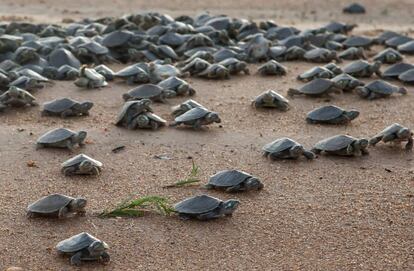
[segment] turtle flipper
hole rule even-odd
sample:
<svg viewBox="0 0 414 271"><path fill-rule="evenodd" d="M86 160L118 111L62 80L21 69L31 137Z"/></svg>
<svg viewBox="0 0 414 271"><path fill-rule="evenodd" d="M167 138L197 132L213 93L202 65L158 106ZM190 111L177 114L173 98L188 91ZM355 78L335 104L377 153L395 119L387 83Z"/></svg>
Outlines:
<svg viewBox="0 0 414 271"><path fill-rule="evenodd" d="M71 257L70 262L71 264L76 266L80 266L82 262L81 257L82 259L82 252L80 251L76 253Z"/></svg>

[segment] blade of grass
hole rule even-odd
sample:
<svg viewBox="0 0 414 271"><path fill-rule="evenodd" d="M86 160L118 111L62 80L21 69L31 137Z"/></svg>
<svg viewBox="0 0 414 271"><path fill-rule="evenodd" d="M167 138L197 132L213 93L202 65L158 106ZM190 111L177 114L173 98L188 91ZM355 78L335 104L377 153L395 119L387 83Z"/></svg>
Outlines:
<svg viewBox="0 0 414 271"><path fill-rule="evenodd" d="M162 187L165 188L175 188L182 187L186 185L194 184L200 182L200 181L197 177L200 171L199 166L196 165L193 159L192 161L192 167L190 172L187 177L187 178L180 180L175 183L168 185Z"/></svg>

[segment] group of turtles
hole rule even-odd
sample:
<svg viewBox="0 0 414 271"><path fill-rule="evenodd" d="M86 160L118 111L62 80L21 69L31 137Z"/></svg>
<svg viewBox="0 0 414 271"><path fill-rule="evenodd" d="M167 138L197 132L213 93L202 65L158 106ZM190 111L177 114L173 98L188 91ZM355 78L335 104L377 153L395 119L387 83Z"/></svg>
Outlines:
<svg viewBox="0 0 414 271"><path fill-rule="evenodd" d="M264 63L257 68L257 73L263 76L284 76L289 71L280 61L301 60L326 65L314 67L296 77L305 84L298 88L290 88L287 93L289 97L304 95L312 97L328 96L332 93L354 92L361 97L370 100L389 97L394 93L407 94L407 90L384 80L399 80L407 84L414 83L414 65L404 62L403 54L414 54L414 39L401 33L386 31L374 38L347 34L357 26L333 21L321 27L302 31L294 27L278 25L271 20L258 22L221 15L215 16L205 13L193 17L185 15L176 18L155 12L145 12L115 18L111 17L84 20L63 25L52 25L15 22L0 24L0 111L6 111L14 107L37 106L34 91L53 84L53 80L73 80L77 87L86 89L103 88L112 80L123 81L132 88L120 96L124 103L114 121L115 125L131 129L157 129L166 125L167 121L155 114L151 106L155 102L162 103L177 96L192 96L197 93L185 79L190 76L211 79L227 79L235 75L250 75L248 63ZM399 124L394 123L370 139L358 138L347 135L337 135L318 142L311 150L307 150L299 143L289 138L280 138L262 147L264 155L274 159L296 159L302 156L312 160L321 152L349 156L368 154L367 146L374 146L379 142L398 142L407 141L406 150L413 148L413 135L410 129ZM231 215L241 203L235 199L223 200L207 195L197 195L177 203L174 208L181 218L205 220ZM86 260L96 260L109 261L108 244L84 231L58 243L56 248L60 253L71 254L71 263L77 265ZM73 214L84 215L87 201L83 198L75 198L60 194L50 194L29 205L27 211L29 217L46 216L65 218ZM186 125L198 130L209 124L222 122L219 115L192 98L172 108L172 126ZM264 186L259 179L245 172L237 170L223 170L211 176L206 188L234 192L261 190ZM62 118L88 116L94 105L93 101L78 101L65 96L43 103L42 116L57 116ZM77 145L83 147L87 135L87 131L74 131L64 128L55 128L40 136L36 143L36 148L67 148L74 151ZM347 124L359 116L359 110L347 110L331 104L314 109L306 115L306 121L310 124ZM64 175L98 175L102 169L102 163L84 154L79 154L62 163L61 170ZM283 111L289 110L291 105L288 99L274 90L267 90L252 100L253 108L273 108ZM373 57L373 63L367 60L366 51L376 44L388 47ZM355 4L343 9L348 13L365 13L364 7ZM130 63L127 67L115 72L105 64ZM367 84L357 78L368 78L375 75L379 78ZM354 60L343 67L337 66L344 60ZM382 64L392 64L382 72Z"/></svg>

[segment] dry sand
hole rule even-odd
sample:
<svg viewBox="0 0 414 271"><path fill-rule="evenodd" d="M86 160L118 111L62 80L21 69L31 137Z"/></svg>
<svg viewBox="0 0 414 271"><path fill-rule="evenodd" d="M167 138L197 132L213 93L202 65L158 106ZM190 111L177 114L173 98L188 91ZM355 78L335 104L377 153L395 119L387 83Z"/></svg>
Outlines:
<svg viewBox="0 0 414 271"><path fill-rule="evenodd" d="M215 124L201 132L184 129L165 128L158 131L129 131L114 126L113 121L122 104L121 94L129 89L124 83L113 83L101 90L79 90L70 82L59 82L35 93L39 103L65 96L81 100L90 99L96 103L89 117L65 120L40 116L39 108L16 110L0 115L0 270L17 265L27 270L77 270L68 265L68 258L57 257L54 247L58 241L86 230L110 244L111 263L104 267L98 264L86 264L81 270L414 270L414 218L413 214L414 176L413 154L381 144L366 157L354 158L321 157L311 162L302 160L271 162L261 156L260 151L264 144L282 136L292 137L308 147L327 136L344 133L360 137L369 137L394 121L413 128L414 88L410 88L407 96L369 102L350 94L332 97L330 102L323 99L298 98L291 100L293 108L285 113L252 110L249 105L252 98L266 89L275 89L284 94L289 87L300 85L294 77L314 65L301 62L288 62L289 74L283 77L238 76L226 81L189 80L197 91L196 100L221 114L222 128ZM374 34L379 27L407 30L412 26L414 5L413 1L360 1L367 5L369 13L364 16L346 16L339 12L345 1L150 1L60 1L3 0L0 4L1 14L25 17L30 20L59 22L64 18L78 18L90 16L117 15L143 9L157 10L174 14L194 14L203 10L258 19L273 19L284 24L293 24L303 27L323 24L334 18L363 25L362 33ZM131 195L164 195L174 202L206 191L196 187L165 189L160 188L185 176L191 167L190 155L200 167L203 182L218 170L238 168L260 177L266 188L260 193L230 195L214 191L209 194L225 199L235 197L243 202L233 217L205 223L151 215L135 219L100 219L95 215ZM37 137L50 129L62 126L76 130L85 129L89 133L87 146L80 151L103 162L105 167L101 176L94 178L65 178L60 172L60 163L74 155L67 151L46 149L35 151L34 144ZM89 198L87 216L63 221L37 219L29 221L25 216L26 206L43 195L54 192ZM311 109L329 103L361 110L361 116L350 125L329 127L305 124L304 115ZM155 104L156 113L169 120L170 106L186 99L172 99L170 104ZM126 145L125 151L115 154L110 150L119 145ZM153 159L153 155L167 154L172 160ZM35 161L37 167L27 167L27 161ZM257 66L252 65L250 71L255 72Z"/></svg>

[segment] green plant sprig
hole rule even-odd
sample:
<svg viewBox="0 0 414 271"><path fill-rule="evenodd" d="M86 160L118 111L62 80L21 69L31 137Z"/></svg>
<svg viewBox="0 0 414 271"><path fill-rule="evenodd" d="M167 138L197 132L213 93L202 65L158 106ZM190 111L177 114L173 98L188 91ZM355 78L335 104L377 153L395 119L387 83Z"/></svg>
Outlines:
<svg viewBox="0 0 414 271"><path fill-rule="evenodd" d="M163 186L163 188L172 188L183 187L183 186L192 184L200 182L200 178L199 180L198 177L200 170L199 166L196 165L193 159L192 162L192 166L191 171L188 175L187 178L179 180L179 181L173 184Z"/></svg>

